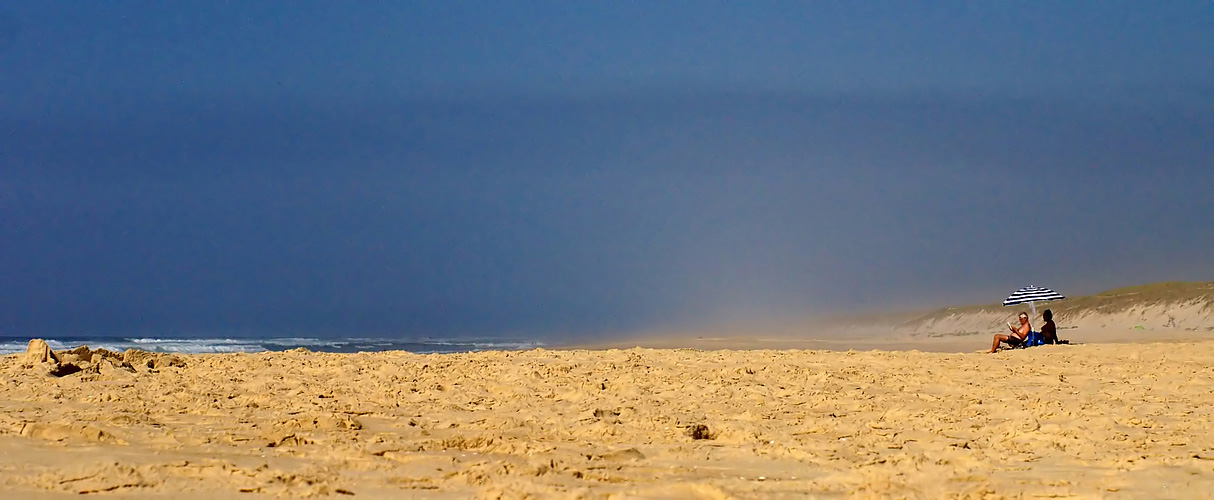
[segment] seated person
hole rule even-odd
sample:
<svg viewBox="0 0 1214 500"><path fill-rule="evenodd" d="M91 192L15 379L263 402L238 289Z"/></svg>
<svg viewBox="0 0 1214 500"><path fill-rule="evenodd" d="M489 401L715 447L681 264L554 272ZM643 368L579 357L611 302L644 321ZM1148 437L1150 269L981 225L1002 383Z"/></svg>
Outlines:
<svg viewBox="0 0 1214 500"><path fill-rule="evenodd" d="M1063 340L1059 340L1057 336L1057 328L1055 323L1053 320L1053 315L1051 310L1048 309L1043 312L1043 318L1045 322L1041 329L1042 336L1046 344L1065 344L1070 342Z"/></svg>
<svg viewBox="0 0 1214 500"><path fill-rule="evenodd" d="M1009 323L1008 327L1013 335L994 334L992 349L988 352L993 353L997 351L1001 343L1006 343L1013 347L1019 345L1025 341L1032 330L1029 320L1028 314L1022 311L1019 315L1019 319L1020 325L1014 326Z"/></svg>

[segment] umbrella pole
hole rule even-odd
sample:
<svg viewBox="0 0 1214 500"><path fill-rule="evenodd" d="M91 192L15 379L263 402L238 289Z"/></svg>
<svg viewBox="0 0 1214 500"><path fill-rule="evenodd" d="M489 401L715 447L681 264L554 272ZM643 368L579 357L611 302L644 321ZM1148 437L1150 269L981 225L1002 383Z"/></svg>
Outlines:
<svg viewBox="0 0 1214 500"><path fill-rule="evenodd" d="M1031 318L1035 318L1037 314L1036 311L1035 307L1035 303L1031 300L1029 303L1032 314Z"/></svg>

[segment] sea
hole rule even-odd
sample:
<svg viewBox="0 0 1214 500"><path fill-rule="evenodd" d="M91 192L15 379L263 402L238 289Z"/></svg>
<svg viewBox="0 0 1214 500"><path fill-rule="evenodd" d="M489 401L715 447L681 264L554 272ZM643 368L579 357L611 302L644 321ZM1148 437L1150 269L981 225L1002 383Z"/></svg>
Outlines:
<svg viewBox="0 0 1214 500"><path fill-rule="evenodd" d="M433 338L411 339L379 338L332 338L290 337L264 338L155 338L108 336L59 336L52 338L43 338L53 350L67 350L83 345L120 352L129 349L168 353L223 353L281 351L302 348L312 351L346 353L376 351L407 351L422 354L468 352L494 350L523 350L544 347L545 343L537 340L502 338ZM0 336L0 355L25 352L32 337Z"/></svg>

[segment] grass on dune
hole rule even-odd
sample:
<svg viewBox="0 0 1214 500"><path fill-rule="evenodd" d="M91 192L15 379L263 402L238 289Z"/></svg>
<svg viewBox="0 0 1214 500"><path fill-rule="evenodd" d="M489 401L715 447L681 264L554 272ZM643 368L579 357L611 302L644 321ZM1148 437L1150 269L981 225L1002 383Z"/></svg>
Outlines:
<svg viewBox="0 0 1214 500"><path fill-rule="evenodd" d="M1038 311L1048 308L1053 310L1059 319L1095 313L1102 314L1116 314L1134 309L1164 304L1183 304L1204 303L1203 310L1214 310L1214 282L1163 282L1114 289L1090 295L1037 304ZM987 314L1005 315L1012 309L999 303L989 304L941 308L909 320L904 324L917 324L946 318L954 315Z"/></svg>

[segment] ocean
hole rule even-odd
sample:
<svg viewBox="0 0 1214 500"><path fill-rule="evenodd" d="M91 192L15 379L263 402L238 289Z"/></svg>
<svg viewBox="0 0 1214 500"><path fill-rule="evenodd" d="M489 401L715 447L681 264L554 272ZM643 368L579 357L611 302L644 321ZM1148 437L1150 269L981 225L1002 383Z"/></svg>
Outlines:
<svg viewBox="0 0 1214 500"><path fill-rule="evenodd" d="M83 345L120 352L129 349L168 353L219 353L280 351L303 348L315 351L348 353L353 352L402 350L421 354L465 352L493 350L521 350L542 347L546 344L537 340L492 338L460 339L429 338L421 339L365 338L332 338L288 337L266 338L154 338L103 336L60 337L44 338L53 350L67 350ZM0 355L24 352L31 337L0 336Z"/></svg>

